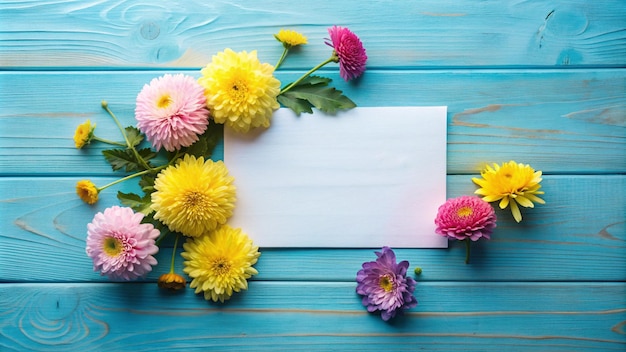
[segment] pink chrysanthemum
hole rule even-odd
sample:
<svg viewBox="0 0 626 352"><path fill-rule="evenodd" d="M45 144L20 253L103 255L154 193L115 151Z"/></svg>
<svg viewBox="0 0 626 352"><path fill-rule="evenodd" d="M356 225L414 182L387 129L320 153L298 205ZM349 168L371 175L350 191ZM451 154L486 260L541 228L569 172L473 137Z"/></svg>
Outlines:
<svg viewBox="0 0 626 352"><path fill-rule="evenodd" d="M130 208L113 206L95 215L91 223L87 224L88 232L86 243L86 254L93 259L94 271L98 271L112 279L132 280L144 276L152 270L152 266L157 264L157 260L152 256L158 252L158 248L155 244L155 240L160 234L158 230L154 228L152 224L141 224L144 214L135 212Z"/></svg>
<svg viewBox="0 0 626 352"><path fill-rule="evenodd" d="M366 51L358 36L353 33L349 29L337 26L334 26L328 29L331 42L326 42L326 44L332 47L337 56L336 63L338 60L340 67L340 76L346 81L354 79L360 76L365 71L367 58Z"/></svg>
<svg viewBox="0 0 626 352"><path fill-rule="evenodd" d="M476 241L482 237L489 239L491 234L496 226L496 216L494 211L490 204L476 196L460 196L462 197L448 199L444 204L439 207L437 215L435 219L436 231L440 235L459 240L471 239L472 241Z"/></svg>
<svg viewBox="0 0 626 352"><path fill-rule="evenodd" d="M162 146L168 151L172 151L189 146L198 140L198 135L204 133L209 122L209 111L206 105L206 98L204 94L204 88L192 77L181 74L175 75L164 74L166 75L153 79L149 85L145 85L137 97L135 116L138 122L137 127L144 133L155 149L159 150Z"/></svg>

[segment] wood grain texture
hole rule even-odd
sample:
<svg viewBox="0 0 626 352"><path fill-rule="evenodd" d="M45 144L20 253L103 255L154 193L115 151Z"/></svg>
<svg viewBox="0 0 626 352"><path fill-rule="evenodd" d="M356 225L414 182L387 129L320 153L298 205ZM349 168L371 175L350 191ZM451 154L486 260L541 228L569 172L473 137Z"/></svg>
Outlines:
<svg viewBox="0 0 626 352"><path fill-rule="evenodd" d="M0 351L340 350L413 351L623 351L626 347L626 49L626 8L623 0L345 1L246 1L49 0L0 1ZM516 225L508 211L497 211L499 222L492 240L473 244L471 265L463 264L464 246L453 242L448 250L396 249L397 257L423 269L415 295L420 305L388 324L366 311L355 293L355 275L364 261L374 260L373 249L316 249L264 248L249 289L224 304L209 303L189 289L179 295L158 290L155 280L168 266L172 241L168 238L157 257L160 263L145 280L133 283L112 282L94 272L85 251L85 227L96 212L116 203L115 190L137 190L133 181L103 192L99 204L87 207L73 194L76 181L88 177L101 186L117 177L101 157L102 143L77 152L71 140L76 126L88 118L97 124L96 135L119 140L117 129L99 105L104 98L125 124L132 124L136 95L149 80L165 73L186 73L195 77L212 56L227 47L237 50L257 50L261 60L274 64L283 49L271 36L283 27L305 32L310 43L289 57L275 75L286 84L331 54L324 42L329 25L347 26L361 37L368 53L368 70L359 80L345 84L332 64L321 71L360 106L448 106L448 197L471 194L477 187L470 181L486 163L517 160L543 171L546 204L523 210L524 222ZM224 153L220 145L213 156L220 159Z"/></svg>
<svg viewBox="0 0 626 352"><path fill-rule="evenodd" d="M270 3L240 3L225 1L105 1L101 0L39 1L2 2L0 17L0 61L2 66L27 67L64 67L68 66L107 67L197 67L206 65L212 55L226 47L236 50L258 50L262 59L277 58L283 49L271 36L282 28L291 28L307 34L310 44L286 63L285 68L311 67L330 56L330 50L323 43L328 36L327 28L333 25L347 26L357 33L367 46L370 68L386 67L551 66L623 66L626 53L625 8L622 0L590 1L581 0L507 1L421 1L417 4L410 1L305 1L296 6L289 0L275 0Z"/></svg>
<svg viewBox="0 0 626 352"><path fill-rule="evenodd" d="M128 350L139 351L203 349L236 350L376 350L433 350L494 351L528 349L547 351L620 351L626 346L626 290L624 285L588 283L419 283L415 293L420 304L407 314L387 323L362 308L353 283L269 282L252 282L249 290L233 297L226 306L209 303L189 289L176 295L157 290L156 285L136 284L9 284L0 286L0 332L3 337L0 347L4 351L20 351L27 349L54 351L80 351L86 349L104 351Z"/></svg>
<svg viewBox="0 0 626 352"><path fill-rule="evenodd" d="M448 174L478 173L484 164L512 160L529 163L546 173L626 173L626 70L534 70L519 72L512 70L398 71L368 71L357 84L344 84L335 69L330 73L339 87L360 106L433 106L448 105ZM0 74L0 82L4 92L0 97L0 174L11 175L101 175L112 173L99 152L108 145L96 144L78 152L74 147L72 137L77 125L88 119L97 124L96 135L118 141L120 135L111 119L99 105L104 98L126 126L134 123L134 109L136 96L143 86L165 72L130 72L12 72ZM298 74L278 75L285 82L295 79ZM183 71L197 77L198 71Z"/></svg>
<svg viewBox="0 0 626 352"><path fill-rule="evenodd" d="M626 183L626 176L546 176L543 182L547 204L531 209L523 209L524 221L520 224L515 223L509 211L498 211L498 226L491 241L483 241L474 245L471 265L463 265L465 246L453 242L448 250L434 249L398 249L398 255L424 270L423 280L547 281L581 280L588 281L626 281L626 236L624 216L626 209L624 202ZM0 194L5 195L0 201L4 209L0 223L7 224L0 231L0 257L4 265L0 266L0 280L20 282L45 282L108 281L92 271L90 259L85 255L86 226L95 213L117 203L115 190L103 191L101 200L93 207L85 206L74 193L74 186L78 178L44 178L40 179L0 178ZM266 280L346 281L353 280L362 262L375 259L372 249L269 249L261 248L262 256L256 267L260 274L253 279ZM448 197L471 194L476 188L471 181L471 176L448 176ZM168 270L171 250L163 249L156 258L162 263L147 278L153 281ZM604 210L589 217L589 209L600 209ZM99 185L112 179L95 178ZM131 191L135 184L131 181L125 191ZM179 256L179 271L182 266Z"/></svg>

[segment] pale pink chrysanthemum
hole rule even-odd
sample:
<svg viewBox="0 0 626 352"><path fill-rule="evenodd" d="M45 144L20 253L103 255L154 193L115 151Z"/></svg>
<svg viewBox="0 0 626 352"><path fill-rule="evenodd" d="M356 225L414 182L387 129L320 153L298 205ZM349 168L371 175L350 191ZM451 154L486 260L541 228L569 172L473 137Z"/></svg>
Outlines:
<svg viewBox="0 0 626 352"><path fill-rule="evenodd" d="M181 74L174 75L167 74L154 79L149 83L145 85L137 97L135 113L139 130L143 132L157 151L163 146L167 151L172 151L189 146L198 140L198 135L204 133L209 123L209 111L206 105L206 99L203 87L192 77Z"/></svg>
<svg viewBox="0 0 626 352"><path fill-rule="evenodd" d="M437 215L435 219L436 231L440 235L459 240L471 239L473 242L483 237L489 239L496 225L496 217L495 212L489 203L476 196L462 196L460 197L448 199L444 204L439 207Z"/></svg>
<svg viewBox="0 0 626 352"><path fill-rule="evenodd" d="M155 240L161 233L151 224L142 224L141 222L144 217L143 213L136 213L130 208L113 206L96 214L91 223L87 224L88 233L86 241L86 254L93 259L94 271L98 271L112 279L133 280L144 276L152 270L152 266L157 265L157 260L152 256L158 252L158 248L155 244Z"/></svg>
<svg viewBox="0 0 626 352"><path fill-rule="evenodd" d="M366 51L359 37L352 32L347 28L336 26L334 26L328 29L331 42L327 42L325 43L333 48L340 66L340 76L346 81L354 79L360 76L365 71L367 58Z"/></svg>

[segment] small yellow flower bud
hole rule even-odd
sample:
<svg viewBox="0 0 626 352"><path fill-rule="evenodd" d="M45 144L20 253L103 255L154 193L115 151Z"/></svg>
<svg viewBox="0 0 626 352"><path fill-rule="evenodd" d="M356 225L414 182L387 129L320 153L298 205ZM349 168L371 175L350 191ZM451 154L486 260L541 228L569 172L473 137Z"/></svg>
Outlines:
<svg viewBox="0 0 626 352"><path fill-rule="evenodd" d="M282 43L284 47L288 49L295 46L307 44L307 38L302 34L293 30L289 30L281 29L278 33L273 36Z"/></svg>
<svg viewBox="0 0 626 352"><path fill-rule="evenodd" d="M158 284L159 288L167 289L175 291L183 289L186 287L186 281L184 277L178 274L174 273L168 273L160 276L158 280Z"/></svg>
<svg viewBox="0 0 626 352"><path fill-rule="evenodd" d="M416 267L414 270L415 275L421 275L422 271L423 270L419 267Z"/></svg>
<svg viewBox="0 0 626 352"><path fill-rule="evenodd" d="M91 181L87 180L82 180L77 182L76 189L77 195L86 203L91 205L97 202L98 198L99 190Z"/></svg>
<svg viewBox="0 0 626 352"><path fill-rule="evenodd" d="M77 127L75 131L74 137L75 147L79 149L90 143L93 138L96 125L91 124L90 120L88 120Z"/></svg>

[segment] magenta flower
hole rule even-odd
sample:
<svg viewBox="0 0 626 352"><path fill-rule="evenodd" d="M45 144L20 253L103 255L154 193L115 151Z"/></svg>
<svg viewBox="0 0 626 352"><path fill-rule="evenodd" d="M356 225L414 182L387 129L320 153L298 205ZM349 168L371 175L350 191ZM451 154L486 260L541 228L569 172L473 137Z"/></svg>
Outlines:
<svg viewBox="0 0 626 352"><path fill-rule="evenodd" d="M157 264L157 260L152 256L158 252L158 248L155 244L155 240L160 234L158 230L154 228L152 224L141 224L144 214L135 212L130 208L113 206L96 214L91 223L87 224L88 233L86 241L86 254L93 259L94 271L98 271L112 279L132 280L144 276L152 270L152 266Z"/></svg>
<svg viewBox="0 0 626 352"><path fill-rule="evenodd" d="M337 26L334 26L328 29L330 37L331 43L327 42L325 43L333 48L337 58L334 62L339 62L340 70L340 76L346 81L354 79L360 76L364 72L366 68L365 66L367 59L366 51L360 39L352 32L349 29Z"/></svg>
<svg viewBox="0 0 626 352"><path fill-rule="evenodd" d="M144 133L155 149L159 150L162 146L168 151L172 151L189 146L198 140L198 135L203 134L209 123L209 111L206 105L206 98L204 94L204 88L192 77L181 74L175 75L164 74L166 75L153 79L149 85L145 85L137 97L135 115L138 122L137 127Z"/></svg>
<svg viewBox="0 0 626 352"><path fill-rule="evenodd" d="M409 264L408 260L397 263L395 253L388 247L383 247L381 252L375 252L378 258L374 261L370 262L366 262L362 264L362 269L358 271L356 279L358 284L356 290L358 294L363 296L362 303L366 307L369 312L381 311L381 317L385 322L396 316L396 312L402 312L416 306L418 302L413 295L415 289L416 281L406 275Z"/></svg>
<svg viewBox="0 0 626 352"><path fill-rule="evenodd" d="M475 242L482 237L489 239L491 234L496 226L496 216L494 211L490 204L476 196L460 196L462 197L448 199L444 204L439 207L437 215L435 219L436 229L436 233L454 239L461 240L470 239Z"/></svg>
<svg viewBox="0 0 626 352"><path fill-rule="evenodd" d="M469 263L470 253L470 245L471 241L476 241L482 238L490 239L491 234L496 226L496 217L495 212L489 203L476 196L460 196L462 197L448 199L444 204L439 207L435 221L436 227L435 232L443 236L453 239L466 241L466 255L465 264Z"/></svg>

